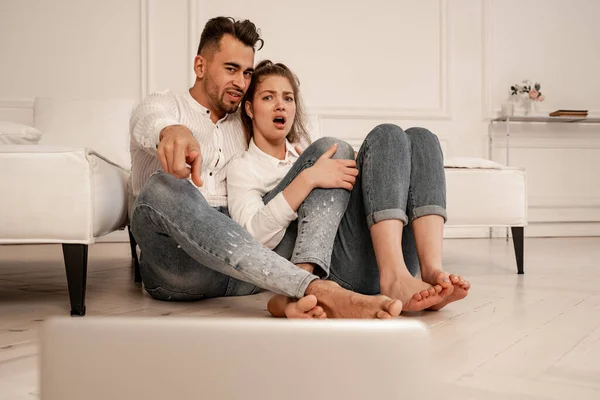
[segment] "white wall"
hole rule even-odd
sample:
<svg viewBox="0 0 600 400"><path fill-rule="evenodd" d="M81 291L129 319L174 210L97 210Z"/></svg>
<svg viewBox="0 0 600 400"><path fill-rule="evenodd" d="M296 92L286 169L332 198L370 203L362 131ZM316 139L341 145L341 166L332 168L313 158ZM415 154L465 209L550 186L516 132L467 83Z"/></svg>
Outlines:
<svg viewBox="0 0 600 400"><path fill-rule="evenodd" d="M0 97L12 99L27 99L37 95L48 96L59 94L67 96L109 96L138 97L141 91L140 72L140 0L105 0L101 1L85 0L0 0L0 52L1 56Z"/></svg>
<svg viewBox="0 0 600 400"><path fill-rule="evenodd" d="M0 98L11 101L0 102L0 119L9 112L25 112L34 95L88 95L142 97L151 91L167 88L185 90L192 82L192 64L203 25L211 16L226 15L253 20L260 28L266 44L255 60L268 58L286 63L299 75L305 102L320 134L342 137L356 146L377 122L394 122L404 127L426 126L439 136L446 156L488 156L488 118L495 115L507 97L509 86L527 77L541 82L547 101L541 105L543 113L559 108L585 108L600 115L600 98L595 91L600 85L600 47L596 43L600 29L594 18L600 14L600 2L592 0L437 0L405 1L371 0L367 2L330 1L208 0L53 0L0 0L0 51L3 56L0 77ZM530 235L600 235L600 179L593 175L600 171L600 126L546 125L514 126L511 139L511 164L527 168L530 199ZM504 161L503 125L495 130L494 158ZM485 234L480 229L462 234Z"/></svg>

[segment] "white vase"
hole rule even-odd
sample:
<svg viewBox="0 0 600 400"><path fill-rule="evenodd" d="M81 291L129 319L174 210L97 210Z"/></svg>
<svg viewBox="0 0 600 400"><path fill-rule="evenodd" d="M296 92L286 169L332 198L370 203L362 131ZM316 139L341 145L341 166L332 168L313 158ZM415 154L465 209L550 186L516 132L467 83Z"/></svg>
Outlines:
<svg viewBox="0 0 600 400"><path fill-rule="evenodd" d="M531 116L535 115L536 112L534 106L534 101L528 97L524 98L523 98L522 104L523 110L523 115L526 116Z"/></svg>

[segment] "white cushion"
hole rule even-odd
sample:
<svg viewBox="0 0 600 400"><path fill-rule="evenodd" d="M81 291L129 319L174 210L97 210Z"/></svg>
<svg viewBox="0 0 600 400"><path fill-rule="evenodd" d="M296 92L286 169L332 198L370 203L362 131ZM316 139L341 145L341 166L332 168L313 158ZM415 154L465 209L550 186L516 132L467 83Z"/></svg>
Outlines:
<svg viewBox="0 0 600 400"><path fill-rule="evenodd" d="M9 121L0 121L0 144L13 145L22 145L37 144L40 140L43 134L37 129L27 125Z"/></svg>
<svg viewBox="0 0 600 400"><path fill-rule="evenodd" d="M0 171L11 171L3 174L2 189L0 200L0 243L78 243L91 244L99 237L123 227L127 220L127 184L129 172L104 158L91 150L82 148L40 146L0 146Z"/></svg>
<svg viewBox="0 0 600 400"><path fill-rule="evenodd" d="M527 208L526 175L524 171L520 169L505 167L501 169L483 169L445 168L447 191L447 204L448 220L446 225L451 226L527 226Z"/></svg>
<svg viewBox="0 0 600 400"><path fill-rule="evenodd" d="M130 170L129 135L129 122L134 103L133 99L97 99L89 98L69 99L38 97L34 103L34 126L44 133L40 144L48 145L69 146L81 148L91 148L97 153L125 168Z"/></svg>
<svg viewBox="0 0 600 400"><path fill-rule="evenodd" d="M449 158L444 160L444 168L455 168L478 169L501 169L504 167L502 165L496 162L489 160L480 158L470 157L457 157L453 158Z"/></svg>

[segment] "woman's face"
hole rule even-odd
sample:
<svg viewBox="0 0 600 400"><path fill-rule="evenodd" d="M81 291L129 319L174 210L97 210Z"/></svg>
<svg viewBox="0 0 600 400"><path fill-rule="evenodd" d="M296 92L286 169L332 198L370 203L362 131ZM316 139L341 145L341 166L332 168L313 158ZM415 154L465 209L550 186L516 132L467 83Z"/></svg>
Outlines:
<svg viewBox="0 0 600 400"><path fill-rule="evenodd" d="M265 78L257 87L252 103L246 103L246 112L253 118L253 125L254 135L261 135L268 140L276 140L284 138L289 134L295 120L296 108L295 98L292 85L286 77L274 75Z"/></svg>

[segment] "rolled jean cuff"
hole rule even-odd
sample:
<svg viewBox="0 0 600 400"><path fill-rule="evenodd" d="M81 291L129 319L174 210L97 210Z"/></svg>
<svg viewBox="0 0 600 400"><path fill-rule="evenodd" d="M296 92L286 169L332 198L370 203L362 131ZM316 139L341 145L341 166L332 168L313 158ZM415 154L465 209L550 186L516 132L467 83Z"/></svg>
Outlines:
<svg viewBox="0 0 600 400"><path fill-rule="evenodd" d="M316 275L311 274L307 272L307 274L303 280L301 281L296 290L295 297L295 298L299 299L305 296L306 289L312 281L319 279Z"/></svg>
<svg viewBox="0 0 600 400"><path fill-rule="evenodd" d="M424 216L433 215L440 215L444 220L444 224L447 220L447 214L446 209L440 206L436 205L430 205L426 206L423 206L413 209L411 221Z"/></svg>
<svg viewBox="0 0 600 400"><path fill-rule="evenodd" d="M374 224L386 220L401 220L404 226L408 223L408 218L406 214L403 210L399 209L388 209L374 212L368 215L367 216L367 222L369 230Z"/></svg>
<svg viewBox="0 0 600 400"><path fill-rule="evenodd" d="M328 278L330 269L328 264L321 259L316 257L293 256L290 261L294 264L315 264L316 268L313 274L318 276L320 278L324 279ZM324 274L320 274L321 270Z"/></svg>

